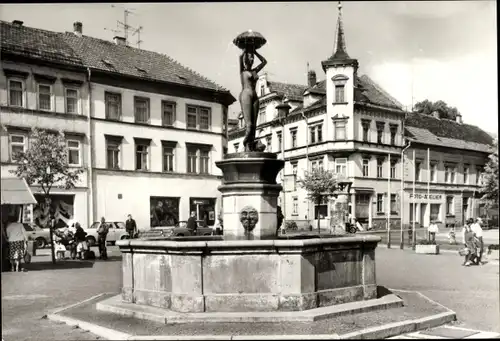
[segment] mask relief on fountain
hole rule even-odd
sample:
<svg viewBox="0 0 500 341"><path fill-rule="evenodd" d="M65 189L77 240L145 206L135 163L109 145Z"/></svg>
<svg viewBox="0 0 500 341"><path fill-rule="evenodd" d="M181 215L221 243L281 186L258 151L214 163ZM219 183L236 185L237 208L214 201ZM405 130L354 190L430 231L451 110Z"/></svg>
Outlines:
<svg viewBox="0 0 500 341"><path fill-rule="evenodd" d="M253 231L259 219L259 215L257 210L254 208L250 206L245 206L240 212L240 223L241 221L243 227L247 233Z"/></svg>

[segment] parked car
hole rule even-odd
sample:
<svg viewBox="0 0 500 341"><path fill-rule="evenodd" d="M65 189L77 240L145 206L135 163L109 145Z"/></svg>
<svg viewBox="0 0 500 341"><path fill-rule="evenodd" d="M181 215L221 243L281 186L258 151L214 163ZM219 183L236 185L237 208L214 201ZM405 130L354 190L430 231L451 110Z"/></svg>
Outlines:
<svg viewBox="0 0 500 341"><path fill-rule="evenodd" d="M50 233L49 229L44 229L32 223L23 223L24 228L26 232L27 237L29 237L33 240L35 241L37 249L41 249L48 245L50 241Z"/></svg>
<svg viewBox="0 0 500 341"><path fill-rule="evenodd" d="M108 224L109 228L106 240L108 243L113 244L118 240L124 239L128 239L128 234L126 231L124 222L112 221L114 222L105 222ZM87 234L87 241L91 247L96 245L98 237L97 230L101 222L94 222L89 228L84 230Z"/></svg>
<svg viewBox="0 0 500 341"><path fill-rule="evenodd" d="M179 221L179 223L174 227L161 226L153 227L152 230L162 230L162 237L179 236L191 236L195 235L200 236L209 236L214 234L214 229L211 227L201 227L198 221L197 227L194 235L191 231L187 229L187 221Z"/></svg>

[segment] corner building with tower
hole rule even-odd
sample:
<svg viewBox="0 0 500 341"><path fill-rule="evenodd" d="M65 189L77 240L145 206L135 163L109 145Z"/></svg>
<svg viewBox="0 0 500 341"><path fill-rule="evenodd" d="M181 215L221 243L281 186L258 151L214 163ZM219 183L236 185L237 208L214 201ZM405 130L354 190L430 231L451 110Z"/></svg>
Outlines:
<svg viewBox="0 0 500 341"><path fill-rule="evenodd" d="M285 187L278 200L288 221L294 221L299 225L312 225L315 229L319 218L322 229L340 225L348 219L346 211L365 226L386 228L388 220L392 228L399 228L402 219L404 226L414 221L421 226L428 226L431 220L440 221L443 225L462 224L466 218L485 215L484 205L479 198L480 176L491 149L492 137L477 127L463 123L460 114L455 121L444 118L437 112L429 115L406 111L401 104L367 76L358 74L359 62L347 52L340 4L335 46L331 57L321 62L326 79L318 81L314 71L308 71L307 85L281 83L269 79L265 74L260 76L256 88L260 101L257 135L266 146L266 152L274 152L285 161L285 167L276 180ZM298 182L305 172L320 166L338 174L349 191L348 209L344 210L343 204L334 198L317 205L307 200L307 194ZM229 132L228 153L242 151L243 122L240 114L239 126ZM284 103L292 107L286 117L279 115L277 106Z"/></svg>

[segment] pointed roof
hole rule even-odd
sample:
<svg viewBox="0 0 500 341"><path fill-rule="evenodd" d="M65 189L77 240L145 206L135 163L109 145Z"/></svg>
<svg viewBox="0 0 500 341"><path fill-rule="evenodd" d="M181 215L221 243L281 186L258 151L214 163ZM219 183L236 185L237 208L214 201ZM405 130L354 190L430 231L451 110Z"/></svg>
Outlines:
<svg viewBox="0 0 500 341"><path fill-rule="evenodd" d="M324 72L328 66L341 65L354 65L356 68L358 65L358 61L350 57L347 52L346 47L346 42L344 32L342 17L342 5L339 0L338 8L339 12L338 16L336 34L335 44L332 56L326 60L322 62L322 65Z"/></svg>

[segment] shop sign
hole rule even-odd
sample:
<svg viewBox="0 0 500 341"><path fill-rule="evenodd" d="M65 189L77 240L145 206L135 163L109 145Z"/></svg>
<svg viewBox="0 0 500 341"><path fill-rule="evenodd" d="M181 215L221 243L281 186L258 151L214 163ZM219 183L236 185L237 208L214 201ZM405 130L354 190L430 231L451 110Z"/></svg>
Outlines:
<svg viewBox="0 0 500 341"><path fill-rule="evenodd" d="M202 200L195 200L194 199L193 204L198 205L203 205L208 204L208 201Z"/></svg>
<svg viewBox="0 0 500 341"><path fill-rule="evenodd" d="M410 193L409 196L410 199L423 200L428 200L441 201L442 199L442 195L440 194L430 194L416 193L414 196L413 193Z"/></svg>

